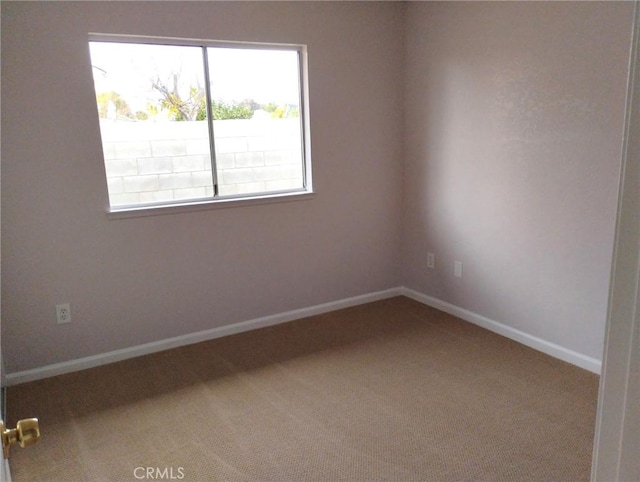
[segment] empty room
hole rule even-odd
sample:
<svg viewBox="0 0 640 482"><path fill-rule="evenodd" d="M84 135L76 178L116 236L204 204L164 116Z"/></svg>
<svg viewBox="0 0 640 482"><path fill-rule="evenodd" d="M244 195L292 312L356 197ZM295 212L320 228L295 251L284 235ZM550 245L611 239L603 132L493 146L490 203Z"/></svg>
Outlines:
<svg viewBox="0 0 640 482"><path fill-rule="evenodd" d="M640 480L639 340L638 315L639 217L638 2L259 2L173 1L17 2L1 2L1 321L3 478L16 481L253 480L257 481L508 480Z"/></svg>

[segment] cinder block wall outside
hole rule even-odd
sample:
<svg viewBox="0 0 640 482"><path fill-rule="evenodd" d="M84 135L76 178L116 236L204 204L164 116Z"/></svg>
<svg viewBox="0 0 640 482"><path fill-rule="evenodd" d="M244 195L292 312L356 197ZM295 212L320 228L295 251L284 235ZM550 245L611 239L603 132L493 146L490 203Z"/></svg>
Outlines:
<svg viewBox="0 0 640 482"><path fill-rule="evenodd" d="M150 202L210 197L213 192L209 144L206 121L178 122L134 122L101 120L105 165L111 206ZM222 120L214 122L216 161L218 168L219 192L221 196L298 188L302 186L300 119L250 119L246 120Z"/></svg>

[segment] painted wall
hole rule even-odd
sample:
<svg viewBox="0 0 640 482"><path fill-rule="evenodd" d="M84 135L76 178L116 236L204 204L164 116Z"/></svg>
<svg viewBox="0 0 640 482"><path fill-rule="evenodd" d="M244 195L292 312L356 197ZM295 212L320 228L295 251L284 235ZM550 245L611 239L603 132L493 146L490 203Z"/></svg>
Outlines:
<svg viewBox="0 0 640 482"><path fill-rule="evenodd" d="M406 13L405 162L403 256L404 285L582 354L601 360L612 254L633 4L606 2L479 2L461 3L417 2L408 4ZM453 277L453 260L463 261L463 278ZM427 251L436 253L436 269L427 270Z"/></svg>
<svg viewBox="0 0 640 482"><path fill-rule="evenodd" d="M402 285L422 292L591 357L601 359L620 161L627 61L633 5L608 2L535 3L259 2L109 2L63 3L2 2L2 334L6 372L11 373ZM86 35L90 32L300 43L308 44L315 198L304 201L130 219L106 219L107 196ZM73 323L56 326L55 303L71 302ZM464 261L463 279L453 278L453 259ZM426 269L426 252L436 252L436 270Z"/></svg>
<svg viewBox="0 0 640 482"><path fill-rule="evenodd" d="M400 285L402 121L402 38L403 5L391 3L346 3L104 2L52 3L2 2L2 341L6 372L11 373L393 287ZM311 200L130 219L108 220L104 212L108 202L87 38L90 32L308 44L313 171L317 195ZM59 326L55 321L55 303L71 302L73 323Z"/></svg>

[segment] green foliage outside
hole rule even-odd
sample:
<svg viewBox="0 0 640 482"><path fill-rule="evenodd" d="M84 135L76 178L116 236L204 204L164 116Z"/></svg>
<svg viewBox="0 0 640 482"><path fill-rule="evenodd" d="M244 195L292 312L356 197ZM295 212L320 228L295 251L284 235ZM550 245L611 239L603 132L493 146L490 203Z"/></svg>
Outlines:
<svg viewBox="0 0 640 482"><path fill-rule="evenodd" d="M280 119L285 118L295 118L299 117L299 109L297 106L281 105L279 106L272 102L262 106L263 110L271 113L271 117Z"/></svg>
<svg viewBox="0 0 640 482"><path fill-rule="evenodd" d="M237 119L248 119L252 118L254 111L249 106L244 103L235 103L229 104L220 100L212 102L212 112L214 120Z"/></svg>
<svg viewBox="0 0 640 482"><path fill-rule="evenodd" d="M143 121L157 116L163 112L168 112L170 120L177 121L201 121L207 118L206 102L203 88L190 87L188 99L182 99L177 92L177 88L170 90L157 80L153 84L153 89L158 91L163 97L156 103L148 103L145 111L139 110L133 113L125 100L117 93L112 91L97 94L97 101L100 118L125 119ZM222 100L212 101L212 109L213 120L242 119L251 119L256 110L262 110L271 114L271 118L278 119L299 117L299 107L290 105L278 105L272 102L262 105L251 99L246 99L240 102L233 102L229 103Z"/></svg>
<svg viewBox="0 0 640 482"><path fill-rule="evenodd" d="M150 80L152 90L157 92L160 96L159 101L146 104L146 110L138 110L133 114L130 107L118 92L111 91L97 94L97 102L100 118L123 119L142 121L157 117L164 112L168 113L169 119L175 121L201 121L207 119L206 98L204 88L199 85L190 87L187 94L179 92L180 72L173 72L169 79L161 79L157 76ZM273 102L261 105L252 99L246 99L240 102L226 102L222 100L213 100L211 107L212 116L214 120L238 119L251 119L257 110L267 111L273 119L296 118L300 115L298 106L286 104L278 105Z"/></svg>
<svg viewBox="0 0 640 482"><path fill-rule="evenodd" d="M113 91L104 92L97 95L97 104L100 118L114 117L115 118L131 118L131 111L129 106L125 100L117 93Z"/></svg>

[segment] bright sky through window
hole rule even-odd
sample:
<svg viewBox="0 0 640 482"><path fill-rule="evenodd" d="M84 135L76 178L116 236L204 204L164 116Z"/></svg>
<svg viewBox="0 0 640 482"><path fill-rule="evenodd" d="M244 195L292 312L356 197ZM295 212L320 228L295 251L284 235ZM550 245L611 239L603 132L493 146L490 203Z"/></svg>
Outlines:
<svg viewBox="0 0 640 482"><path fill-rule="evenodd" d="M199 47L193 47L187 52L183 46L176 47L163 45L131 44L92 42L90 46L97 92L104 90L105 81L123 97L130 99L139 105L131 105L135 109L144 108L145 101L153 100L147 98L149 89L148 84L150 73L165 79L178 70L184 84L195 85L202 76L202 55ZM257 103L299 104L298 61L296 52L285 50L210 48L208 50L213 99L222 99L228 102L239 102L246 99L246 94L249 90ZM131 81L139 78L138 82ZM224 66L223 70L217 66Z"/></svg>

